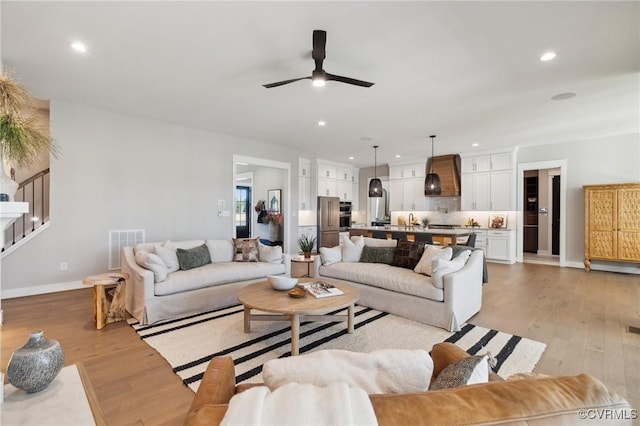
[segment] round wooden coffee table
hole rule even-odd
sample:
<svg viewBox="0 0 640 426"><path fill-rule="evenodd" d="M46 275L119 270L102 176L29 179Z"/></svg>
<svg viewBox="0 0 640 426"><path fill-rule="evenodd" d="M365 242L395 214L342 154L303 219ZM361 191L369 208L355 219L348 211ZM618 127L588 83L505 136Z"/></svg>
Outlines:
<svg viewBox="0 0 640 426"><path fill-rule="evenodd" d="M358 291L354 288L345 284L323 278L322 281L330 283L342 291L343 295L320 298L316 298L310 295L303 298L292 298L284 291L274 290L266 280L243 288L238 292L238 299L244 306L244 331L248 334L251 330L251 321L291 321L291 355L299 355L299 343L300 321L328 322L339 321L347 321L347 331L352 334L354 330L354 305L359 297ZM331 315L327 313L342 308L347 308L347 315ZM252 309L274 314L251 314Z"/></svg>

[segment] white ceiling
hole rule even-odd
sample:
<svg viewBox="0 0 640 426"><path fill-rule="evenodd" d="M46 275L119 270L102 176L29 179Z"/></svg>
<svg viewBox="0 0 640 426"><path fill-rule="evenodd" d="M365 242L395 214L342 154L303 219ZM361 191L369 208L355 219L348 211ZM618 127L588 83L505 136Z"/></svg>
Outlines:
<svg viewBox="0 0 640 426"><path fill-rule="evenodd" d="M307 156L333 160L363 166L373 165L373 144L378 144L378 163L429 155L429 134L436 134L435 155L519 145L543 144L639 132L640 110L640 2L181 2L1 2L3 64L39 98L61 100L297 148ZM313 29L327 30L325 71L376 83L369 89L333 82L318 90L307 80L267 90L261 84L310 75L314 65L310 55ZM81 56L68 47L75 40L86 42L88 53ZM574 91L578 96L564 101L551 101L552 95ZM548 49L557 52L557 58L547 63L538 59ZM328 122L324 128L316 126L319 119Z"/></svg>

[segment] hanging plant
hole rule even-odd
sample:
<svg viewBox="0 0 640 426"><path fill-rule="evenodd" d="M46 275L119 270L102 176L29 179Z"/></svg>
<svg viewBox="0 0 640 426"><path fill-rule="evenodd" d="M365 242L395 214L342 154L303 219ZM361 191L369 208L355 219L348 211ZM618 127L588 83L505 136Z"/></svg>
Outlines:
<svg viewBox="0 0 640 426"><path fill-rule="evenodd" d="M7 159L15 165L23 167L31 165L44 150L56 157L58 153L58 148L52 139L36 121L34 112L34 108L31 104L29 95L26 89L13 80L6 71L0 74L0 132L1 156Z"/></svg>

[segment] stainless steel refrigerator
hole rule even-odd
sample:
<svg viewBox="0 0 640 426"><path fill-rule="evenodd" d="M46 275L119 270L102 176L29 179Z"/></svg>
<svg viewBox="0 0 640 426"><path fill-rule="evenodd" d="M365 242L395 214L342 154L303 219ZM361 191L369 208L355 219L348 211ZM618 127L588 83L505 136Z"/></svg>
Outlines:
<svg viewBox="0 0 640 426"><path fill-rule="evenodd" d="M340 201L339 197L329 197L321 196L318 197L317 224L317 247L334 247L339 245L340 217Z"/></svg>

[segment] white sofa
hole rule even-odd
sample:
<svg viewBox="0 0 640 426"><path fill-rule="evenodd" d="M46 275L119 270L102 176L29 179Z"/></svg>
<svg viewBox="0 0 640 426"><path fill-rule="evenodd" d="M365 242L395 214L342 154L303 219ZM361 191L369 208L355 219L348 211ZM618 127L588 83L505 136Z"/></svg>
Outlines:
<svg viewBox="0 0 640 426"><path fill-rule="evenodd" d="M234 261L234 245L232 239L227 240L195 240L176 242L154 243L145 243L134 246L123 247L121 251L121 263L122 271L130 275L126 289L126 308L129 313L144 325L193 313L197 313L238 304L237 293L242 287L265 279L267 275L290 276L290 255L281 254L270 261L240 262ZM136 253L140 251L155 253L158 246L173 249L191 249L205 244L209 250L211 263L188 270L179 270L169 273L164 280L159 281L152 270L140 266L136 261ZM259 254L268 249L261 245Z"/></svg>
<svg viewBox="0 0 640 426"><path fill-rule="evenodd" d="M441 285L436 284L432 277L415 272L411 269L380 263L367 263L355 261L341 261L327 265L323 264L322 256L316 257L314 265L316 278L326 277L343 281L358 289L360 293L359 304L423 323L440 327L452 331L459 331L461 326L471 317L480 311L482 300L483 272L483 250L473 250L462 269L442 275ZM381 240L364 238L365 245L379 245ZM385 240L390 243L396 240Z"/></svg>

